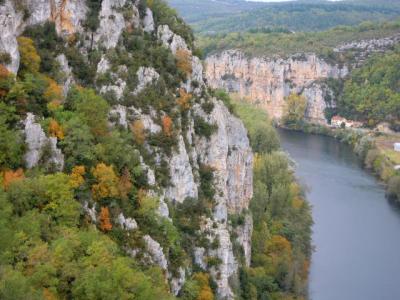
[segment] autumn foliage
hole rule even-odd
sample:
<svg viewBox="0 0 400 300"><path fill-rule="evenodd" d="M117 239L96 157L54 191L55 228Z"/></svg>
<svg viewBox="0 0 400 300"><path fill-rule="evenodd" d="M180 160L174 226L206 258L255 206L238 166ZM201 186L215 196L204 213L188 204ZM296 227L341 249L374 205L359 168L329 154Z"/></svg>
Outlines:
<svg viewBox="0 0 400 300"><path fill-rule="evenodd" d="M100 227L102 231L107 232L111 230L112 229L112 225L110 220L109 211L108 207L101 207L100 218L99 216L100 222Z"/></svg>
<svg viewBox="0 0 400 300"><path fill-rule="evenodd" d="M50 78L46 78L48 85L43 95L44 99L48 102L50 102L54 101L57 103L61 102L63 96L63 92L61 86L57 84L58 83L54 80Z"/></svg>
<svg viewBox="0 0 400 300"><path fill-rule="evenodd" d="M197 300L213 300L214 298L214 296L209 284L209 275L204 273L196 273L193 278L198 283L200 287L200 291L196 299Z"/></svg>
<svg viewBox="0 0 400 300"><path fill-rule="evenodd" d="M8 188L13 182L24 179L24 172L21 168L15 171L11 170L7 170L3 172L3 187L6 191Z"/></svg>
<svg viewBox="0 0 400 300"><path fill-rule="evenodd" d="M176 52L177 68L181 71L188 75L192 74L192 57L191 53L187 50L183 49L178 49Z"/></svg>
<svg viewBox="0 0 400 300"><path fill-rule="evenodd" d="M173 124L172 119L168 116L163 116L162 118L162 122L163 132L166 136L170 137L172 134L172 128Z"/></svg>
<svg viewBox="0 0 400 300"><path fill-rule="evenodd" d="M83 184L84 183L84 179L83 175L85 174L85 167L83 166L76 166L74 167L73 168L70 177L70 183L73 188L77 188Z"/></svg>
<svg viewBox="0 0 400 300"><path fill-rule="evenodd" d="M140 120L135 120L130 126L130 128L136 142L140 145L141 145L144 143L145 139L145 135L143 122Z"/></svg>
<svg viewBox="0 0 400 300"><path fill-rule="evenodd" d="M190 109L190 100L192 99L192 95L191 94L186 92L184 89L180 89L180 95L178 99L177 98L177 103L181 108L182 110L186 110Z"/></svg>
<svg viewBox="0 0 400 300"><path fill-rule="evenodd" d="M118 185L119 181L117 175L116 175L112 166L108 166L103 163L98 163L96 167L92 169L92 173L98 182L92 186L92 192L95 199L98 199L110 197L117 197L119 194Z"/></svg>
<svg viewBox="0 0 400 300"><path fill-rule="evenodd" d="M49 125L49 132L50 136L58 138L59 140L63 140L64 138L65 137L63 128L59 124L56 120L52 119L51 118Z"/></svg>
<svg viewBox="0 0 400 300"><path fill-rule="evenodd" d="M40 67L41 59L35 48L33 40L29 38L25 37L19 37L18 40L19 49L21 60L20 59L21 65L21 70L31 73L38 73Z"/></svg>

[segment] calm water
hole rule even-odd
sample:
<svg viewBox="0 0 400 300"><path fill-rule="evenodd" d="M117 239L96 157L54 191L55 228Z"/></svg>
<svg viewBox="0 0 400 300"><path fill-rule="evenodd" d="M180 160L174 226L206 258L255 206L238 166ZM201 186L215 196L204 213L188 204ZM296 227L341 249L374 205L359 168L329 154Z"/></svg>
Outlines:
<svg viewBox="0 0 400 300"><path fill-rule="evenodd" d="M311 300L395 300L400 299L400 214L399 210L390 205L384 196L384 189L372 176L362 169L359 162L348 146L339 143L331 138L286 131L281 130L280 134L283 147L298 164L297 175L301 182L308 187L308 198L313 207L314 228L313 243L316 249L312 257L309 291Z"/></svg>

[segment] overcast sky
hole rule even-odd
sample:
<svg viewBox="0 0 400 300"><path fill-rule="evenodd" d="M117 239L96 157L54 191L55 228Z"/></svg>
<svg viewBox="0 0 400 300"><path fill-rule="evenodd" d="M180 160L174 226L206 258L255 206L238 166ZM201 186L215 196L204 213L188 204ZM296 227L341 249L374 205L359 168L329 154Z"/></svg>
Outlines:
<svg viewBox="0 0 400 300"><path fill-rule="evenodd" d="M294 1L298 1L296 0L247 0L245 1L252 2L283 2ZM326 0L329 1L342 1L340 0Z"/></svg>

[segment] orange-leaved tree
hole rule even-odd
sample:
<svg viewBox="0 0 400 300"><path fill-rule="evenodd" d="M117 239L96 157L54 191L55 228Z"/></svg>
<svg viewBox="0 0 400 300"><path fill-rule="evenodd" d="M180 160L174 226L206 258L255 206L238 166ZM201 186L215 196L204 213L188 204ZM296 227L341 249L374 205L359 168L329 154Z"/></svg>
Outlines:
<svg viewBox="0 0 400 300"><path fill-rule="evenodd" d="M51 119L49 123L49 127L48 129L50 136L58 138L59 140L63 140L65 136L64 133L64 131L62 127L55 119Z"/></svg>
<svg viewBox="0 0 400 300"><path fill-rule="evenodd" d="M20 168L15 171L11 170L7 170L3 172L3 187L6 191L8 188L13 182L24 179L24 173L23 169Z"/></svg>
<svg viewBox="0 0 400 300"><path fill-rule="evenodd" d="M166 115L162 117L162 122L163 132L166 136L170 137L172 134L172 127L173 123L171 118L168 116Z"/></svg>
<svg viewBox="0 0 400 300"><path fill-rule="evenodd" d="M55 101L56 103L60 103L61 102L63 97L63 93L62 89L60 85L58 85L56 81L48 77L46 77L47 84L48 84L46 89L44 92L43 97L48 103Z"/></svg>
<svg viewBox="0 0 400 300"><path fill-rule="evenodd" d="M111 230L112 229L112 225L110 219L110 215L108 207L101 207L100 218L99 216L100 222L100 229L105 232L107 232Z"/></svg>
<svg viewBox="0 0 400 300"><path fill-rule="evenodd" d="M177 67L178 69L183 72L187 75L191 75L192 71L192 55L189 50L183 49L179 49L176 51L176 55Z"/></svg>
<svg viewBox="0 0 400 300"><path fill-rule="evenodd" d="M98 163L96 167L92 169L92 174L98 182L92 186L92 191L94 198L98 200L98 199L110 197L116 197L119 195L118 184L119 181L117 175L116 175L112 166L108 166L103 163Z"/></svg>
<svg viewBox="0 0 400 300"><path fill-rule="evenodd" d="M190 101L192 98L192 94L186 92L184 88L183 90L181 87L180 91L180 95L177 99L177 104L180 106L181 110L186 110L190 109Z"/></svg>

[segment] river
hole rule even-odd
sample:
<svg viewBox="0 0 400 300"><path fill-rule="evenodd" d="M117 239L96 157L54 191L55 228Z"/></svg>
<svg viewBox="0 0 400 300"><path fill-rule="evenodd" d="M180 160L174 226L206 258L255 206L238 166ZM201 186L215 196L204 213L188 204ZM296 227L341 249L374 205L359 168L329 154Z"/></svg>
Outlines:
<svg viewBox="0 0 400 300"><path fill-rule="evenodd" d="M400 212L385 199L384 189L372 175L362 169L360 162L348 146L340 143L332 138L282 130L279 130L282 146L298 164L296 174L301 183L307 187L307 197L313 208L313 218L315 223L313 227L313 243L315 250L312 256L309 287L310 300L393 300L400 299Z"/></svg>

